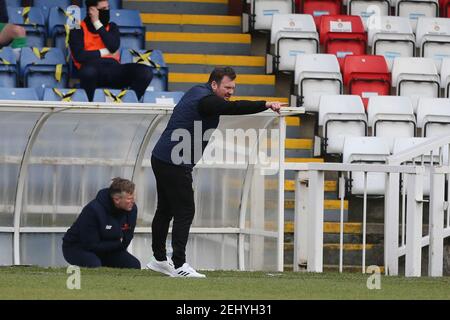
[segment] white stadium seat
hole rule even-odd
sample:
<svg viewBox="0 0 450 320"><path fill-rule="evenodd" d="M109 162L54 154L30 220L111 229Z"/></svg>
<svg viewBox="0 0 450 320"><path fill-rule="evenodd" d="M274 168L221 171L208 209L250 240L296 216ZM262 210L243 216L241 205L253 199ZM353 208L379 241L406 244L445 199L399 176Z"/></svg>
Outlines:
<svg viewBox="0 0 450 320"><path fill-rule="evenodd" d="M429 18L421 17L418 21L416 33L416 45L420 50L420 56L428 58L432 58L435 62L437 69L440 71L442 59L450 56L450 19L446 18Z"/></svg>
<svg viewBox="0 0 450 320"><path fill-rule="evenodd" d="M421 98L419 101L417 111L417 127L422 129L422 137L427 137L427 138L440 136L445 135L450 135L450 99L444 98Z"/></svg>
<svg viewBox="0 0 450 320"><path fill-rule="evenodd" d="M393 62L396 57L413 57L415 50L415 38L408 18L391 16L371 16L368 21L368 44L371 49L371 53L375 55L383 55L387 62L390 72L392 69Z"/></svg>
<svg viewBox="0 0 450 320"><path fill-rule="evenodd" d="M387 157L390 156L390 152L388 144L384 138L374 137L347 137L344 142L343 155L343 163L386 163ZM367 173L367 195L384 195L385 185L385 173ZM354 195L364 195L364 173L360 172L354 172L352 176L350 193Z"/></svg>
<svg viewBox="0 0 450 320"><path fill-rule="evenodd" d="M348 0L346 4L347 8L347 15L358 15L362 18L364 25L367 31L367 22L370 17L374 15L379 16L388 16L390 12L390 7L391 5L389 0Z"/></svg>
<svg viewBox="0 0 450 320"><path fill-rule="evenodd" d="M297 56L295 68L294 82L297 87L297 106L303 106L307 112L319 112L319 102L321 95L327 94L325 95L343 94L343 83L338 61L335 55L331 54L304 54L306 55Z"/></svg>
<svg viewBox="0 0 450 320"><path fill-rule="evenodd" d="M294 8L294 4L292 0L251 0L251 11L253 23L253 30L270 30L271 28L273 15L278 14L287 14L295 12Z"/></svg>
<svg viewBox="0 0 450 320"><path fill-rule="evenodd" d="M395 7L395 15L409 18L414 32L416 31L417 22L419 17L435 17L439 16L439 0L392 0Z"/></svg>
<svg viewBox="0 0 450 320"><path fill-rule="evenodd" d="M444 58L442 61L441 65L440 74L441 85L441 89L444 89L445 93L445 95L444 96L448 98L449 97L450 77L450 58Z"/></svg>
<svg viewBox="0 0 450 320"><path fill-rule="evenodd" d="M311 54L319 52L319 38L314 21L312 16L307 14L275 14L272 21L271 36L271 44L274 45L274 54L275 60L274 65L276 70L283 71L294 71L295 67L296 56L300 54ZM269 58L268 63L271 62Z"/></svg>
<svg viewBox="0 0 450 320"><path fill-rule="evenodd" d="M385 138L391 152L393 149L394 139L397 137L414 137L416 129L416 122L411 101L408 97L394 96L374 96L369 98L368 109L368 123L372 130L372 136L381 137Z"/></svg>
<svg viewBox="0 0 450 320"><path fill-rule="evenodd" d="M345 137L361 137L367 135L367 118L361 97L356 95L324 95L320 97L319 110L319 124L322 128L323 146L324 152L330 154L341 154L343 151Z"/></svg>
<svg viewBox="0 0 450 320"><path fill-rule="evenodd" d="M417 102L420 97L439 97L440 91L440 79L434 61L428 58L407 58L400 57L395 58L392 70L392 86L396 88L396 95L401 96L409 96L412 100L414 111L416 114L417 110Z"/></svg>
<svg viewBox="0 0 450 320"><path fill-rule="evenodd" d="M439 154L439 150L433 150L433 156L431 156L431 152L423 156L417 158L404 164L410 164L414 163L420 165L425 164L425 170L423 182L424 189L423 190L423 194L428 197L430 189L430 175L429 166L426 165L431 164L431 160L435 164L439 163L440 156ZM395 139L394 144L393 155L394 155L415 147L428 141L428 138L399 138ZM403 181L402 186L406 185L406 181ZM445 159L445 152L443 152L443 156Z"/></svg>

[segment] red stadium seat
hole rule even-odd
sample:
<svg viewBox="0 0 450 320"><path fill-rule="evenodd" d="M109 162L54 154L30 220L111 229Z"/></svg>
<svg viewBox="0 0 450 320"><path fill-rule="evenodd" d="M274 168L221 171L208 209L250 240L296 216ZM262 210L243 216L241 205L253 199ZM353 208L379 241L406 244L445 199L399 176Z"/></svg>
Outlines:
<svg viewBox="0 0 450 320"><path fill-rule="evenodd" d="M342 0L300 0L299 3L300 6L299 9L300 12L306 14L311 14L313 17L317 28L320 29L320 20L323 15L337 15L341 14L342 10Z"/></svg>
<svg viewBox="0 0 450 320"><path fill-rule="evenodd" d="M350 55L345 58L343 70L344 81L344 85L348 86L348 94L361 96L365 107L367 108L368 98L375 95L390 95L391 81L391 76L384 56L376 55Z"/></svg>
<svg viewBox="0 0 450 320"><path fill-rule="evenodd" d="M441 17L450 17L450 0L439 0L440 16Z"/></svg>
<svg viewBox="0 0 450 320"><path fill-rule="evenodd" d="M324 48L324 53L336 54L342 71L344 59L347 55L366 55L367 39L367 35L365 31L361 17L359 16L336 15L332 16L322 16L320 30L320 41Z"/></svg>

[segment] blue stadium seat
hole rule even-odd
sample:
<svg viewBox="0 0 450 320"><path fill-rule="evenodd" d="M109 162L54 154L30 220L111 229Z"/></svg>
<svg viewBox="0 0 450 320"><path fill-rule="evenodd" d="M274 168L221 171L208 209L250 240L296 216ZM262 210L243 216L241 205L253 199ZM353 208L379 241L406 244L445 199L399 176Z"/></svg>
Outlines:
<svg viewBox="0 0 450 320"><path fill-rule="evenodd" d="M145 27L143 26L139 11L135 10L118 9L110 11L110 21L116 23L119 29L121 37L121 48L127 48L144 49L145 41Z"/></svg>
<svg viewBox="0 0 450 320"><path fill-rule="evenodd" d="M18 71L15 56L13 51L11 47L4 47L0 49L0 87L17 87Z"/></svg>
<svg viewBox="0 0 450 320"><path fill-rule="evenodd" d="M80 102L89 102L87 95L84 89L80 89L58 88L45 88L43 99L45 101L49 101Z"/></svg>
<svg viewBox="0 0 450 320"><path fill-rule="evenodd" d="M39 100L36 90L33 88L0 88L0 100Z"/></svg>
<svg viewBox="0 0 450 320"><path fill-rule="evenodd" d="M143 98L143 103L149 103L170 104L176 104L180 101L184 94L184 92L177 91L171 92L166 91L162 92L156 92L146 91Z"/></svg>
<svg viewBox="0 0 450 320"><path fill-rule="evenodd" d="M94 95L93 102L107 102L122 103L120 102L129 103L138 103L138 100L136 94L133 90L107 89L96 89Z"/></svg>
<svg viewBox="0 0 450 320"><path fill-rule="evenodd" d="M23 26L25 28L27 35L27 42L29 46L38 47L44 47L46 40L46 28L45 19L41 9L37 7L7 7L9 18L9 23Z"/></svg>
<svg viewBox="0 0 450 320"><path fill-rule="evenodd" d="M6 6L13 7L21 7L22 0L6 0Z"/></svg>
<svg viewBox="0 0 450 320"><path fill-rule="evenodd" d="M44 90L47 87L54 88L52 87L63 88L67 87L68 77L68 69L63 52L58 48L30 48L26 47L21 50L20 61L20 73L25 87L33 87L37 89L39 98L43 96Z"/></svg>
<svg viewBox="0 0 450 320"><path fill-rule="evenodd" d="M60 7L64 9L71 5L71 1L69 0L33 0L33 6L41 8L42 11L44 15L44 17L48 22L49 13L51 8L54 7Z"/></svg>
<svg viewBox="0 0 450 320"><path fill-rule="evenodd" d="M77 18L78 13L75 11L75 7L70 7L71 11L61 7L52 7L49 12L48 27L48 38L52 39L53 47L61 48L64 52L68 47L68 43L66 47L66 29L65 25L68 23L68 19L70 19L69 22L75 21L75 17L78 19L81 19L83 12L80 11L79 15Z"/></svg>
<svg viewBox="0 0 450 320"><path fill-rule="evenodd" d="M121 64L130 63L140 63L145 64L152 67L153 73L153 78L147 90L152 91L168 91L168 68L165 62L163 57L163 53L159 50L142 50L126 49L122 49L121 54Z"/></svg>

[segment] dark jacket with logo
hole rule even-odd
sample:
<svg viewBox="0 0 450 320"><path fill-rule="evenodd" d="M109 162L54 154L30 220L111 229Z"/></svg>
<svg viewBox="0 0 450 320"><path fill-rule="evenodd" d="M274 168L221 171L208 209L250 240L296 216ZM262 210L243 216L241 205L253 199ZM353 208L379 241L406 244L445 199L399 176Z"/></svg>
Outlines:
<svg viewBox="0 0 450 320"><path fill-rule="evenodd" d="M79 246L86 250L99 254L122 250L126 249L130 243L133 237L136 224L137 214L137 207L135 204L130 212L118 209L114 205L110 196L108 187L99 191L95 199L86 205L72 226L66 233L63 238L63 246Z"/></svg>
<svg viewBox="0 0 450 320"><path fill-rule="evenodd" d="M257 113L267 110L266 106L266 101L249 101L245 100L231 101L227 101L215 95L210 84L205 84L197 85L193 87L185 93L174 109L171 117L165 129L153 150L152 155L163 162L193 168L200 159L208 143L208 139L203 140L206 131L212 129L216 129L219 123L221 115L241 115ZM172 135L181 129L188 133L190 138L190 156L185 156L191 161L179 163L172 162L172 150L184 139L181 137L177 140L177 135L172 140ZM196 123L201 126L201 131L195 127ZM199 146L199 150L195 150L195 146Z"/></svg>

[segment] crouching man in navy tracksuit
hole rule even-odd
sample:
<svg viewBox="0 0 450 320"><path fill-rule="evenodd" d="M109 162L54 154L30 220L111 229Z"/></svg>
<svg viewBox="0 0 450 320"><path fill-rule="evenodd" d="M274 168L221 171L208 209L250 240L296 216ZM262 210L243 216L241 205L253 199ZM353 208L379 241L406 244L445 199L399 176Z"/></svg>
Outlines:
<svg viewBox="0 0 450 320"><path fill-rule="evenodd" d="M71 228L67 231L63 238L63 243L62 247L65 260L70 264L85 267L99 267L132 268L139 269L141 268L139 260L129 253L126 250L133 237L136 224L137 214L137 207L134 202L134 191L135 187L134 183L128 180L120 178L114 178L110 187L100 190L95 199L86 205Z"/></svg>

